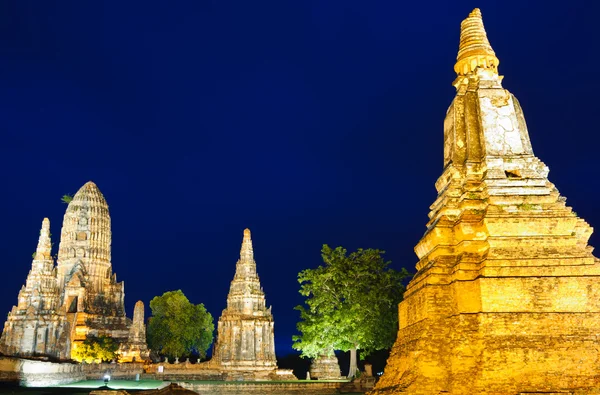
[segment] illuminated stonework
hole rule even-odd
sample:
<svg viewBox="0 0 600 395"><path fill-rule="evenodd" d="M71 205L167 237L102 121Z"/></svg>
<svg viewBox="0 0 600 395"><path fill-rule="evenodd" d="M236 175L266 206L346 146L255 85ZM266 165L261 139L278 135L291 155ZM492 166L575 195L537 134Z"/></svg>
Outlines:
<svg viewBox="0 0 600 395"><path fill-rule="evenodd" d="M6 322L0 344L0 349L5 355L22 356L47 356L63 359L70 358L70 350L89 335L97 336L103 335L112 337L129 350L129 358L147 359L147 348L142 347L139 334L135 339L136 346L129 347L132 323L125 315L123 283L116 280L116 275L112 273L111 254L111 237L110 218L106 201L94 182L88 182L77 192L67 208L64 217L56 268L51 257L51 246L48 219L44 220L37 250L27 282L19 296L19 304L13 308ZM142 323L134 323L134 327L143 325L143 304L141 310ZM137 355L132 354L134 349L139 351Z"/></svg>
<svg viewBox="0 0 600 395"><path fill-rule="evenodd" d="M456 68L458 77L454 83L457 94L447 113L444 125L444 172L436 183L438 198L432 205L426 232L415 248L418 258L417 273L408 286L399 310L399 332L385 371L372 394L461 394L511 395L535 393L596 394L600 380L600 281L600 261L594 257L588 241L593 229L565 204L565 199L548 179L548 169L533 153L523 113L517 99L501 85L502 77L497 74L497 61L485 34L479 10L475 10L461 26L460 50Z"/></svg>
<svg viewBox="0 0 600 395"><path fill-rule="evenodd" d="M456 63L454 67L455 72L459 75L467 75L474 72L478 68L490 69L497 73L497 69L499 61L489 42L484 28L480 10L476 7L461 24L461 31L459 49Z"/></svg>
<svg viewBox="0 0 600 395"><path fill-rule="evenodd" d="M144 322L144 305L142 301L138 301L135 305L134 310L133 321L130 327L128 341L120 344L119 353L121 362L137 362L149 360L149 350L146 343L146 330Z"/></svg>
<svg viewBox="0 0 600 395"><path fill-rule="evenodd" d="M273 372L277 368L274 341L273 318L270 307L266 308L265 296L260 284L255 264L250 229L245 229L239 260L236 265L236 272L230 288L227 300L227 307L223 312L218 323L218 332L214 350L215 352L211 362L217 364L226 370L230 369Z"/></svg>
<svg viewBox="0 0 600 395"><path fill-rule="evenodd" d="M94 182L87 182L76 194L68 206L64 216L57 262L58 283L61 288L61 304L66 313L71 329L71 341L75 343L85 340L86 335L106 335L125 342L129 334L129 322L125 315L123 283L116 280L116 275L112 273L111 262L111 222L106 201Z"/></svg>
<svg viewBox="0 0 600 395"><path fill-rule="evenodd" d="M18 304L14 306L8 315L0 342L0 351L6 355L18 355L23 356L44 355L54 358L61 359L68 358L70 354L70 345L68 341L69 327L66 321L66 316L57 311L60 305L59 292L54 264L51 254L50 221L46 217L42 223L38 244L28 277L18 296Z"/></svg>
<svg viewBox="0 0 600 395"><path fill-rule="evenodd" d="M88 182L77 192L68 206L64 216L59 247L57 266L59 284L64 290L62 303L66 306L68 312L85 311L90 314L96 313L117 316L124 316L123 297L123 283L116 283L116 278L111 271L111 226L107 203L102 194L93 182Z"/></svg>
<svg viewBox="0 0 600 395"><path fill-rule="evenodd" d="M322 355L312 360L309 371L311 379L326 380L337 380L342 379L339 363L337 358L335 354L331 353L330 355Z"/></svg>

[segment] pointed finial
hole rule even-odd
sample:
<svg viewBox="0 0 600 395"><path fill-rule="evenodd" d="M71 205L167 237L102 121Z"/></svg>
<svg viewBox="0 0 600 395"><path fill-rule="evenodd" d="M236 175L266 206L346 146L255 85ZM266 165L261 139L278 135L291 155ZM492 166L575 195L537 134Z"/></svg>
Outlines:
<svg viewBox="0 0 600 395"><path fill-rule="evenodd" d="M48 259L51 255L51 250L52 246L50 236L50 222L48 218L43 218L42 225L38 241L38 245L36 250L35 259L38 260Z"/></svg>
<svg viewBox="0 0 600 395"><path fill-rule="evenodd" d="M479 8L475 8L461 24L461 29L459 49L456 63L454 67L455 72L459 75L465 75L473 73L478 68L483 68L490 69L497 73L497 69L499 61L488 40L486 32L483 24L481 12Z"/></svg>
<svg viewBox="0 0 600 395"><path fill-rule="evenodd" d="M253 249L250 229L246 228L243 233L243 240L240 253L240 260L244 262L253 262Z"/></svg>

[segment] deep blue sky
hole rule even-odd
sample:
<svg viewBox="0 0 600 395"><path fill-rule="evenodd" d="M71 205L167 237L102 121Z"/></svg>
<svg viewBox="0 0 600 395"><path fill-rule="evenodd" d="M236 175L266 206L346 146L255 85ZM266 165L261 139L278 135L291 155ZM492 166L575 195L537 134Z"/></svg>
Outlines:
<svg viewBox="0 0 600 395"><path fill-rule="evenodd" d="M252 230L258 270L268 303L273 305L278 354L289 352L298 314L292 308L301 302L296 276L301 269L319 266L321 245L384 249L395 267L413 269L417 260L412 249L424 231L429 206L436 197L434 183L442 171L443 118L455 92L451 84L461 22L474 7L481 7L490 40L499 58L505 86L518 97L524 109L535 153L551 168L550 177L574 209L593 226L600 226L598 165L599 39L596 1L311 1L60 1L15 1L0 2L0 167L2 171L0 239L3 285L0 289L0 315L10 310L29 270L42 217L49 216L56 249L65 205L59 200L63 194L73 193L88 180L96 182L109 203L113 228L113 269L124 283L129 317L135 302L181 288L193 303L204 303L217 321L225 304L245 226ZM600 244L596 234L591 244Z"/></svg>

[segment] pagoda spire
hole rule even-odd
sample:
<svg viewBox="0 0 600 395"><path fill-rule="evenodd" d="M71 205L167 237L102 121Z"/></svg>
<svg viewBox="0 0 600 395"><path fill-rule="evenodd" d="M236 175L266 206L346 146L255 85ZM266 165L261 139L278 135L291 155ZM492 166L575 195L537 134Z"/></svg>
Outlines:
<svg viewBox="0 0 600 395"><path fill-rule="evenodd" d="M245 281L246 279L253 278L258 279L256 268L256 263L254 259L253 246L252 244L251 233L249 229L245 229L243 233L243 239L240 251L240 257L236 265L236 270L234 280L237 279L241 281Z"/></svg>
<svg viewBox="0 0 600 395"><path fill-rule="evenodd" d="M253 371L259 377L265 377L277 367L276 362L274 344L273 318L270 307L266 308L266 301L258 276L254 256L250 229L245 229L243 233L243 239L240 252L240 257L236 264L235 274L230 286L230 290L227 299L227 305L218 321L217 336L212 360L225 371L229 368Z"/></svg>
<svg viewBox="0 0 600 395"><path fill-rule="evenodd" d="M445 140L444 145L444 168L451 164L451 168L470 173L494 181L499 193L506 193L505 187L516 186L516 179L536 179L541 193L549 193L544 181L548 173L547 167L537 159L533 160L533 152L523 112L517 99L508 91L502 87L503 77L498 74L499 61L488 40L479 9L474 9L461 24L460 44L456 63L454 68L458 75L453 84L457 91L456 96L448 110L444 125ZM504 180L510 176L515 182L503 185ZM449 180L442 176L439 187ZM530 162L524 161L525 156L530 157Z"/></svg>
<svg viewBox="0 0 600 395"><path fill-rule="evenodd" d="M37 248L33 258L31 270L26 283L28 287L33 287L38 281L38 276L50 275L54 267L54 262L51 256L51 251L52 247L50 231L50 222L48 218L44 218L42 222L42 226L40 231Z"/></svg>
<svg viewBox="0 0 600 395"><path fill-rule="evenodd" d="M246 228L243 233L243 239L241 248L240 253L240 261L243 263L254 263L253 249L250 229Z"/></svg>
<svg viewBox="0 0 600 395"><path fill-rule="evenodd" d="M479 8L475 8L461 24L461 28L459 49L457 57L457 61L454 67L455 72L459 75L468 75L474 73L477 68L490 69L497 73L497 68L499 64L499 60L496 56L489 42L483 23L481 12Z"/></svg>
<svg viewBox="0 0 600 395"><path fill-rule="evenodd" d="M35 256L35 260L45 260L50 259L51 255L51 250L52 246L50 234L50 222L48 218L44 218L42 224L39 237Z"/></svg>

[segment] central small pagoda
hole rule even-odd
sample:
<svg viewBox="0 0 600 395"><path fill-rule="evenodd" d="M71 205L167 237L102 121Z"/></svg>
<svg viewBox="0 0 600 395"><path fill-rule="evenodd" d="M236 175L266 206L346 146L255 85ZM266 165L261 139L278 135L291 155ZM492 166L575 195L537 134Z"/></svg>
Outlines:
<svg viewBox="0 0 600 395"><path fill-rule="evenodd" d="M239 259L236 265L236 271L227 299L227 307L223 312L218 322L218 334L211 363L218 365L220 370L227 372L238 372L231 374L232 378L247 379L274 378L277 370L274 339L274 323L270 308L266 307L265 296L258 277L254 257L250 229L245 229Z"/></svg>

